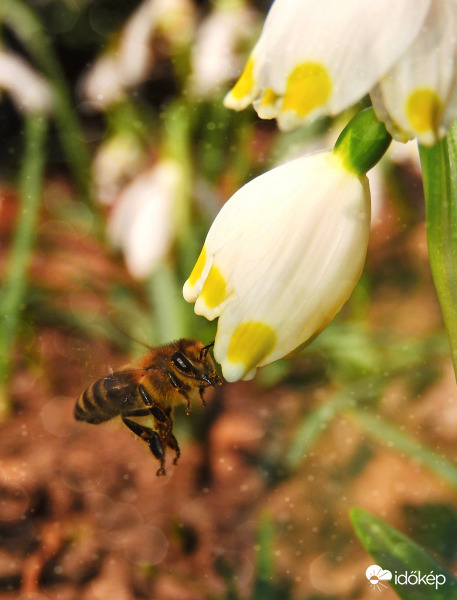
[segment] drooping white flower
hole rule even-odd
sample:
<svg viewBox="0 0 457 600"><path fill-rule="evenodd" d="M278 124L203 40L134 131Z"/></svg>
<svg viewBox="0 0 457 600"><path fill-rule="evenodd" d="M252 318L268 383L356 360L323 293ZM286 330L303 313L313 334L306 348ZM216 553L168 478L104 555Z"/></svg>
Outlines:
<svg viewBox="0 0 457 600"><path fill-rule="evenodd" d="M242 60L238 48L252 36L252 30L255 25L254 13L242 2L232 1L234 2L226 2L221 6L217 5L214 9L202 23L197 32L195 43L192 48L191 62L192 74L190 80L190 89L193 94L200 97L206 97L235 77L242 65Z"/></svg>
<svg viewBox="0 0 457 600"><path fill-rule="evenodd" d="M124 130L123 132L112 136L106 140L104 140L97 150L92 165L92 170L95 189L95 196L102 204L111 204L118 195L122 187L130 181L139 170L145 159L144 153L139 140L135 135Z"/></svg>
<svg viewBox="0 0 457 600"><path fill-rule="evenodd" d="M103 108L121 100L124 96L126 84L123 80L122 74L118 67L118 62L114 52L108 52L103 55L92 65L87 73L83 77L80 83L80 89L81 93L88 101L91 105Z"/></svg>
<svg viewBox="0 0 457 600"><path fill-rule="evenodd" d="M402 141L416 136L422 144L431 144L443 136L448 126L457 117L457 40L455 34L457 27L457 3L452 0L323 0L318 7L310 0L275 0L266 20L261 36L253 50L242 75L225 100L226 106L239 110L252 103L261 118L277 118L280 129L289 130L322 114L335 115L374 90L373 96L378 116L385 121L389 131Z"/></svg>
<svg viewBox="0 0 457 600"><path fill-rule="evenodd" d="M182 170L176 162L171 160L165 160L154 166L134 179L120 194L109 220L108 229L109 236L114 244L123 250L127 266L134 277L143 278L150 274L169 250L173 241L174 227L173 210L175 206L175 201L182 182Z"/></svg>
<svg viewBox="0 0 457 600"><path fill-rule="evenodd" d="M88 101L97 106L104 107L121 100L127 89L142 82L146 79L154 63L154 56L152 40L154 36L160 34L172 47L181 46L189 42L194 30L194 8L190 0L145 0L132 15L123 28L116 43L103 55L95 63L84 76L81 82L81 92Z"/></svg>
<svg viewBox="0 0 457 600"><path fill-rule="evenodd" d="M213 223L200 256L183 290L185 300L195 303L195 312L209 319L219 318L214 350L215 358L222 366L224 377L229 381L252 377L258 367L285 356L315 336L326 326L347 300L361 273L365 259L370 227L370 196L366 177L348 170L337 153L324 152L299 158L269 171L246 184L226 203Z"/></svg>
<svg viewBox="0 0 457 600"><path fill-rule="evenodd" d="M48 113L52 105L52 93L49 85L44 78L40 75L21 57L11 52L0 50L0 91L4 90L9 93L17 106L21 111L30 112Z"/></svg>
<svg viewBox="0 0 457 600"><path fill-rule="evenodd" d="M371 93L373 105L379 118L384 121L390 132L403 142L416 136L422 145L432 145L444 136L457 115L457 2L453 0L432 0L426 19L420 32L413 43Z"/></svg>

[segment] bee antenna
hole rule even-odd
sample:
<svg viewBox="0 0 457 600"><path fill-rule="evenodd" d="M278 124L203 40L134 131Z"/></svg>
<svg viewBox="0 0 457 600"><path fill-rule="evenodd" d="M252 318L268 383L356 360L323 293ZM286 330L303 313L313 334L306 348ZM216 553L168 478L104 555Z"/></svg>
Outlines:
<svg viewBox="0 0 457 600"><path fill-rule="evenodd" d="M213 341L212 341L201 349L200 354L200 360L203 360L207 356L209 349L209 348L213 347L215 342Z"/></svg>
<svg viewBox="0 0 457 600"><path fill-rule="evenodd" d="M137 344L151 350L154 348L145 342L133 336L129 333L128 333L121 327L116 323L112 321L111 320L110 325L110 326L125 338L136 343Z"/></svg>

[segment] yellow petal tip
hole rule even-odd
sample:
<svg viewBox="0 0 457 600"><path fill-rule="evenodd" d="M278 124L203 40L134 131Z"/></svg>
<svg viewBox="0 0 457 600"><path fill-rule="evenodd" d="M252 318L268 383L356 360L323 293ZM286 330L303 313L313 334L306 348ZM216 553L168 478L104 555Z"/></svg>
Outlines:
<svg viewBox="0 0 457 600"><path fill-rule="evenodd" d="M227 286L226 281L218 267L214 265L212 265L201 291L199 299L209 308L214 308L222 304L226 298L227 292Z"/></svg>
<svg viewBox="0 0 457 600"><path fill-rule="evenodd" d="M227 353L227 360L223 362L223 367L224 375L228 381L235 381L243 378L252 376L255 371L256 366L268 356L275 346L277 337L273 328L269 325L260 321L248 321L237 326L231 337Z"/></svg>
<svg viewBox="0 0 457 600"><path fill-rule="evenodd" d="M330 98L333 86L331 78L325 66L316 62L306 62L300 64L295 67L288 77L285 91L281 107L281 113L285 113L290 112L302 119L307 116L320 107L324 106Z"/></svg>
<svg viewBox="0 0 457 600"><path fill-rule="evenodd" d="M236 110L241 110L247 107L252 100L254 91L254 77L253 73L254 67L254 61L252 57L250 57L243 72L237 82L224 99L224 107Z"/></svg>
<svg viewBox="0 0 457 600"><path fill-rule="evenodd" d="M192 288L196 284L202 275L207 259L207 255L205 246L203 246L202 250L190 275L186 283L188 283Z"/></svg>
<svg viewBox="0 0 457 600"><path fill-rule="evenodd" d="M406 102L405 111L408 119L414 131L418 134L422 134L430 131L437 133L443 109L443 104L441 100L433 89L428 89L424 88L416 90L409 95Z"/></svg>

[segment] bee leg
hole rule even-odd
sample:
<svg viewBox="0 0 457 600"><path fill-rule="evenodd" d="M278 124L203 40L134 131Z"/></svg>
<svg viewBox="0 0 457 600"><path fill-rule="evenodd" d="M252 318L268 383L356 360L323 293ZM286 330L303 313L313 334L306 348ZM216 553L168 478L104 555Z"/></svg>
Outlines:
<svg viewBox="0 0 457 600"><path fill-rule="evenodd" d="M134 409L127 412L124 412L123 415L129 417L136 417L147 416L151 415L149 409L144 408L146 409Z"/></svg>
<svg viewBox="0 0 457 600"><path fill-rule="evenodd" d="M202 404L205 408L207 406L206 401L203 394L204 394L205 387L200 387L199 389L199 393L202 403Z"/></svg>
<svg viewBox="0 0 457 600"><path fill-rule="evenodd" d="M190 398L187 392L184 388L185 384L171 373L167 373L170 382L175 389L187 400L185 412L186 412L186 415L190 414L191 410Z"/></svg>
<svg viewBox="0 0 457 600"><path fill-rule="evenodd" d="M180 449L176 438L170 430L165 436L163 428L159 423L158 430L159 434L161 437L162 441L165 440L167 445L168 446L175 451L176 455L174 459L173 463L176 464L180 456ZM170 420L170 422L173 426L172 407L167 407L164 411Z"/></svg>
<svg viewBox="0 0 457 600"><path fill-rule="evenodd" d="M167 435L171 432L172 428L172 424L168 416L165 411L161 408L159 404L152 400L148 393L142 384L139 383L138 390L142 399L144 403L148 408L148 414L152 414L155 419L162 424L166 424L165 430Z"/></svg>
<svg viewBox="0 0 457 600"><path fill-rule="evenodd" d="M160 468L156 471L156 476L167 475L164 467L165 455L165 450L162 444L162 442L159 436L155 431L151 430L152 436L148 443L149 448L154 455L160 462Z"/></svg>
<svg viewBox="0 0 457 600"><path fill-rule="evenodd" d="M160 462L160 467L155 474L158 476L166 474L164 466L165 460L165 451L160 437L158 433L152 429L144 426L122 416L123 423L136 435L147 443L152 453ZM136 414L130 416L141 416Z"/></svg>
<svg viewBox="0 0 457 600"><path fill-rule="evenodd" d="M171 433L170 433L167 439L167 445L172 449L175 451L176 455L173 462L176 465L181 453L180 450L176 437Z"/></svg>

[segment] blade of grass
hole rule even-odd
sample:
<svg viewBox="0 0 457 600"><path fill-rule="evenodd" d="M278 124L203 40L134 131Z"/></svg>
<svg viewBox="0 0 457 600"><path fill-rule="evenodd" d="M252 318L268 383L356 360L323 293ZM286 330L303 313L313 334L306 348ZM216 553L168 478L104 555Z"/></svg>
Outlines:
<svg viewBox="0 0 457 600"><path fill-rule="evenodd" d="M350 512L350 516L354 529L362 544L382 569L391 571L393 577L389 582L401 599L408 600L457 600L457 582L449 571L448 571L422 548L398 531L380 519L359 508L353 508ZM427 580L423 579L424 575L432 577ZM417 583L418 575L421 579L421 583ZM407 581L405 583L405 572Z"/></svg>
<svg viewBox="0 0 457 600"><path fill-rule="evenodd" d="M379 372L362 378L354 383L348 385L323 404L307 414L299 426L289 448L286 458L286 464L292 469L296 468L336 416L348 409L354 408L354 413L358 413L362 410L360 403L371 403L379 397L385 386L396 377L412 375L416 374L418 366L428 363L433 359L444 356L448 353L448 345L445 337L439 334L424 340L415 341L401 340L385 340L381 343L388 348L388 352L377 366ZM329 345L325 331L322 335L328 342L317 341L315 346L321 345L329 355L334 353L334 346L341 346L341 335L347 336L343 327L338 334L338 328L335 327L337 335L329 334L335 338ZM369 348L370 343L362 345ZM342 362L344 358L338 358Z"/></svg>
<svg viewBox="0 0 457 600"><path fill-rule="evenodd" d="M455 372L457 377L457 123L454 123L446 138L430 148L420 147L420 154L423 176L426 205L427 239L430 263L434 282L451 346L451 353Z"/></svg>
<svg viewBox="0 0 457 600"><path fill-rule="evenodd" d="M309 450L326 429L336 416L349 407L356 406L357 402L361 400L368 400L376 397L381 393L383 380L385 383L385 377L380 375L376 375L364 379L348 386L328 401L311 412L302 422L289 448L286 458L286 464L291 468L296 468L306 455Z"/></svg>
<svg viewBox="0 0 457 600"><path fill-rule="evenodd" d="M370 436L384 444L408 456L419 464L424 466L434 474L450 483L453 487L457 488L457 466L450 461L445 457L431 450L418 441L389 423L379 415L365 410L351 410L346 413L353 421L364 429Z"/></svg>
<svg viewBox="0 0 457 600"><path fill-rule="evenodd" d="M30 114L26 117L25 126L25 149L19 183L20 206L18 213L18 220L5 272L0 300L0 421L7 415L11 408L8 398L8 382L11 371L11 360L22 306L27 286L27 273L35 237L36 226L39 210L42 188L43 173L45 161L45 145L47 126L47 122L44 117L34 114Z"/></svg>
<svg viewBox="0 0 457 600"><path fill-rule="evenodd" d="M251 600L269 600L274 593L273 580L274 569L273 552L274 526L271 519L268 515L264 515L260 517L257 539L257 543L256 548L258 549L257 558L256 581L255 579Z"/></svg>

